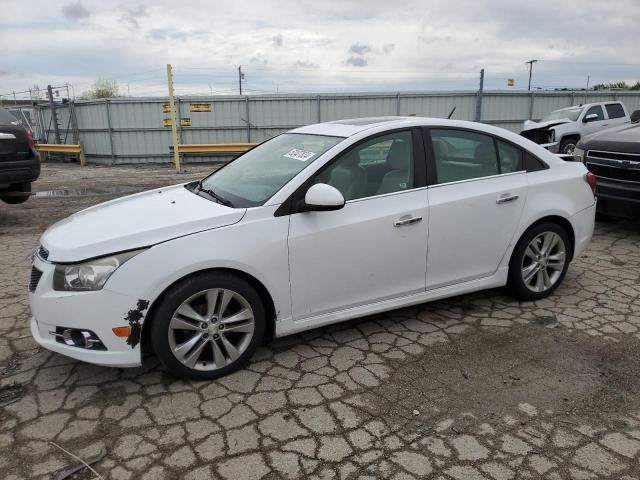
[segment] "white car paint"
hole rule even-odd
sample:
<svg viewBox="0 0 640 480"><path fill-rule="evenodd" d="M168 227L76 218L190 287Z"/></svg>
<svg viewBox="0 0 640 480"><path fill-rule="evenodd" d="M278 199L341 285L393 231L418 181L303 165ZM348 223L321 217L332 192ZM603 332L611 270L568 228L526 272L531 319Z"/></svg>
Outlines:
<svg viewBox="0 0 640 480"><path fill-rule="evenodd" d="M574 257L580 254L591 240L595 211L594 197L583 178L587 171L580 162L566 162L515 133L487 125L453 120L396 117L367 124L328 123L298 128L291 132L345 136L344 140L328 150L258 208L229 208L202 198L179 186L144 192L90 208L50 227L42 236L40 244L50 252L47 262L36 255L33 265L43 273L35 291L29 295L33 317L30 330L38 343L51 350L95 364L127 367L141 364L140 345L133 348L110 329L127 324L124 318L140 298L152 304L173 283L191 273L214 268L232 269L252 277L262 284L274 303L276 337L356 317L463 293L506 285L510 254L524 231L538 219L553 215L569 221L575 234ZM300 185L339 153L365 138L393 129L421 126L464 128L495 135L526 149L548 164L550 168L532 173L521 172L430 186L350 201L341 210L276 216L276 211ZM100 291L68 292L52 290L55 262L75 262L140 247L149 247L119 267ZM52 333L56 326L92 329L107 347L107 351L91 351L58 343ZM513 202L495 203L506 196L518 196ZM411 219L407 225L395 223Z"/></svg>

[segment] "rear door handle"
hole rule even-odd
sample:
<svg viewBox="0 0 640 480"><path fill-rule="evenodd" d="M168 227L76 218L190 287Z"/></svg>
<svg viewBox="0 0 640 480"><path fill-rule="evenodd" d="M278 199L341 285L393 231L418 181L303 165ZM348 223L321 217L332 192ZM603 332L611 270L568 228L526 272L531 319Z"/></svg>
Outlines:
<svg viewBox="0 0 640 480"><path fill-rule="evenodd" d="M395 227L399 227L407 225L411 225L420 222L422 219L422 217L401 217L401 218L395 221L394 224Z"/></svg>
<svg viewBox="0 0 640 480"><path fill-rule="evenodd" d="M507 203L512 202L518 199L520 197L516 194L505 193L507 194L500 195L496 201L497 204L503 204Z"/></svg>

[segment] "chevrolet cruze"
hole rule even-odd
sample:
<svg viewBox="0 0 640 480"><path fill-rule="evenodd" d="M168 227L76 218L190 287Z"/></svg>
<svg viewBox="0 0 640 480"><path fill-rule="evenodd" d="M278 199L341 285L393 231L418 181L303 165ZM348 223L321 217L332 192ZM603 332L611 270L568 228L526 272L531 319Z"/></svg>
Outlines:
<svg viewBox="0 0 640 480"><path fill-rule="evenodd" d="M506 285L518 299L534 300L546 297L562 282L571 260L581 254L592 237L595 209L595 179L580 162L565 161L515 133L484 124L440 119L391 117L336 121L298 128L266 141L200 181L143 192L91 207L55 224L44 233L33 261L30 280L31 332L36 341L47 349L95 364L121 367L140 366L143 354L155 353L167 370L179 376L203 379L218 377L240 368L266 336L279 337L345 320L464 293Z"/></svg>

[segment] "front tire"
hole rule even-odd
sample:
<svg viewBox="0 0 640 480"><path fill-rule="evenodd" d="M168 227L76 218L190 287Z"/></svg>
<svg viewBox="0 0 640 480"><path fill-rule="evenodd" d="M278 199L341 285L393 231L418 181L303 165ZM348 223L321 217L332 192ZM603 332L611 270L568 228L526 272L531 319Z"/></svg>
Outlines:
<svg viewBox="0 0 640 480"><path fill-rule="evenodd" d="M509 266L508 288L514 296L522 300L537 300L547 297L560 285L566 274L571 257L570 242L567 232L560 226L554 223L543 223L533 227L524 234L516 246L512 255Z"/></svg>
<svg viewBox="0 0 640 480"><path fill-rule="evenodd" d="M163 298L157 308L151 327L151 343L157 356L167 370L177 376L202 380L218 378L239 369L252 355L263 338L266 324L265 309L259 294L250 284L238 276L226 273L210 272L189 278L177 284Z"/></svg>
<svg viewBox="0 0 640 480"><path fill-rule="evenodd" d="M561 154L565 154L569 155L573 154L574 151L578 142L579 141L573 138L566 138L568 139L563 139L560 144L559 150Z"/></svg>
<svg viewBox="0 0 640 480"><path fill-rule="evenodd" d="M25 202L29 199L31 190L31 183L24 183L20 184L15 184L10 187L4 194L0 194L0 200L8 204L21 204Z"/></svg>

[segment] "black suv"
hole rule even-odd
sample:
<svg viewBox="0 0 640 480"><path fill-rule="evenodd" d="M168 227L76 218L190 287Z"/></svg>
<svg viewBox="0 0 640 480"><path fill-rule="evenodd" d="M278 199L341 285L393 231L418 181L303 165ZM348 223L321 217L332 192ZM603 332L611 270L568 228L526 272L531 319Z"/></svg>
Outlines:
<svg viewBox="0 0 640 480"><path fill-rule="evenodd" d="M35 148L35 143L31 131L23 126L11 113L0 107L0 200L10 204L24 203L29 197L32 182L38 178L40 173L40 165L39 156Z"/></svg>
<svg viewBox="0 0 640 480"><path fill-rule="evenodd" d="M597 178L596 195L598 199L597 206L597 211L601 216L632 217L640 217L640 111L636 111L631 115L632 124L627 124L602 131L585 137L578 142L574 155L581 157L587 167Z"/></svg>

